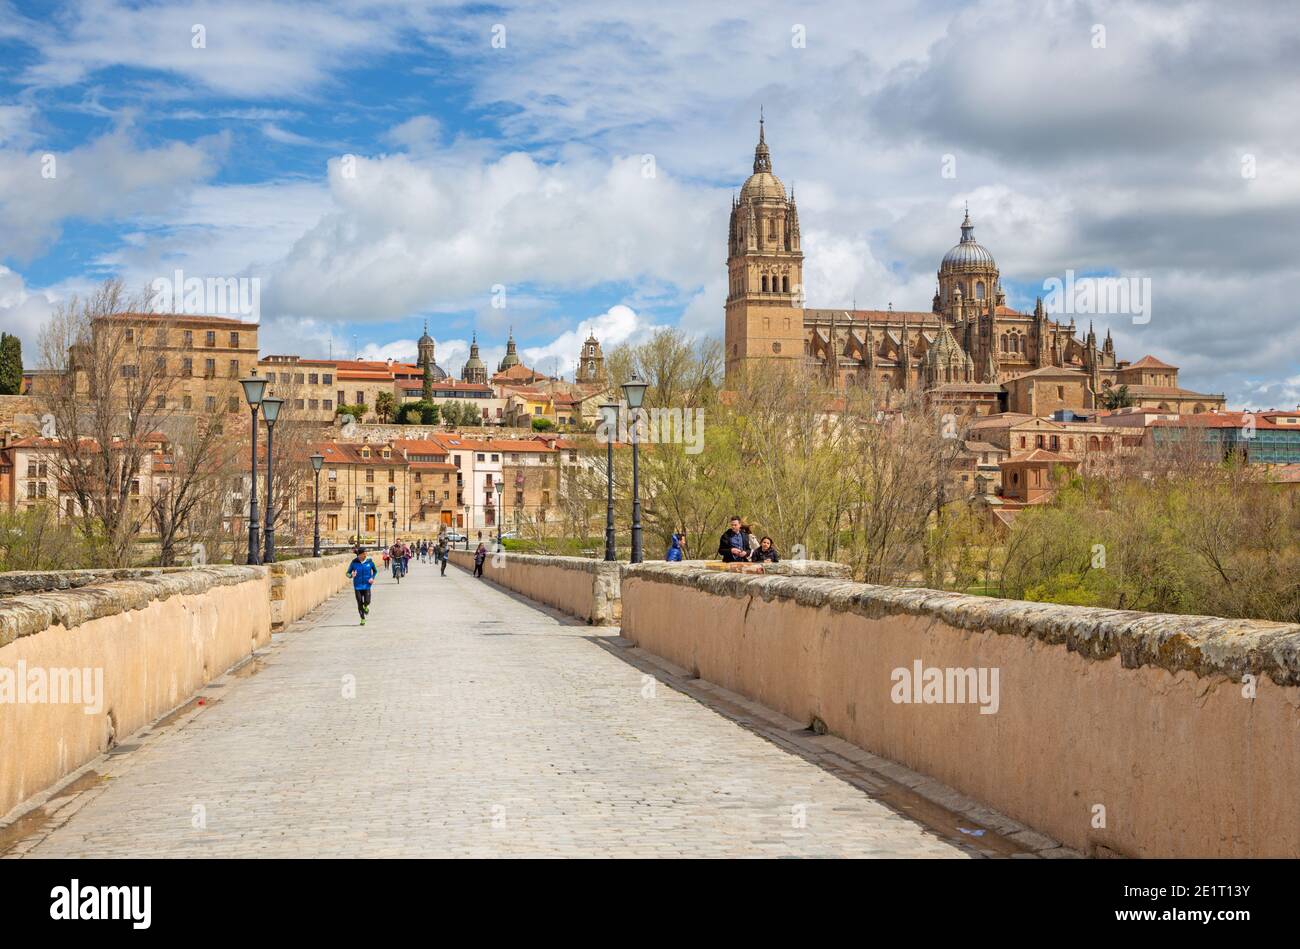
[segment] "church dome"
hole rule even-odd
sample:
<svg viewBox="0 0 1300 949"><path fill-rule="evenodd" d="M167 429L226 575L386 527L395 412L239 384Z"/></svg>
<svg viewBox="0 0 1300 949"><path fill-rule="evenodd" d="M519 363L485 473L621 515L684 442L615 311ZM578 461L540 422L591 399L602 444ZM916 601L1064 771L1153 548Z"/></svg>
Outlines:
<svg viewBox="0 0 1300 949"><path fill-rule="evenodd" d="M945 254L941 263L940 272L971 269L979 269L996 270L996 264L990 251L975 240L972 224L968 210L961 227L962 235L960 242Z"/></svg>
<svg viewBox="0 0 1300 949"><path fill-rule="evenodd" d="M786 193L782 182L772 172L772 168L770 150L765 140L764 123L760 117L760 133L755 152L753 172L742 187L740 195L743 202L754 197L766 197L785 201Z"/></svg>
<svg viewBox="0 0 1300 949"><path fill-rule="evenodd" d="M785 200L786 194L783 184L773 173L764 171L765 172L756 172L750 176L742 187L740 194L742 201L746 201L754 197L765 197Z"/></svg>

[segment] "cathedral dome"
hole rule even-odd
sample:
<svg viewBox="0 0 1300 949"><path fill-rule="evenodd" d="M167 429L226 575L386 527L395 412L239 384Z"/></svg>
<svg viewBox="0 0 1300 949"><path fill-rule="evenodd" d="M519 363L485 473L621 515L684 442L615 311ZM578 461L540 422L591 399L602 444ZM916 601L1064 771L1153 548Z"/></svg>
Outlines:
<svg viewBox="0 0 1300 949"><path fill-rule="evenodd" d="M978 268L981 269L996 270L996 264L990 251L975 240L968 210L961 227L962 235L960 242L945 254L941 263L940 272Z"/></svg>
<svg viewBox="0 0 1300 949"><path fill-rule="evenodd" d="M784 201L786 196L783 184L777 176L767 171L760 171L751 175L742 187L740 194L742 201L747 201L754 197L760 197L775 198Z"/></svg>
<svg viewBox="0 0 1300 949"><path fill-rule="evenodd" d="M742 187L740 196L743 202L755 197L763 197L777 199L784 202L787 196L783 184L772 172L772 168L770 150L765 140L763 122L760 118L760 136L756 147L752 174Z"/></svg>

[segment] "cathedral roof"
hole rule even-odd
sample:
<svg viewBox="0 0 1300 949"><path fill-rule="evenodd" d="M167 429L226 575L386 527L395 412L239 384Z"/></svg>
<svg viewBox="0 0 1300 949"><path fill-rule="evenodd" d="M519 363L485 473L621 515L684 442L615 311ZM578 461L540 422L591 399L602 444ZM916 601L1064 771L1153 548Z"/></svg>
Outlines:
<svg viewBox="0 0 1300 949"><path fill-rule="evenodd" d="M967 210L961 229L962 235L960 241L942 258L940 272L970 268L979 268L996 269L996 264L992 255L986 248L975 240L973 232L974 228Z"/></svg>

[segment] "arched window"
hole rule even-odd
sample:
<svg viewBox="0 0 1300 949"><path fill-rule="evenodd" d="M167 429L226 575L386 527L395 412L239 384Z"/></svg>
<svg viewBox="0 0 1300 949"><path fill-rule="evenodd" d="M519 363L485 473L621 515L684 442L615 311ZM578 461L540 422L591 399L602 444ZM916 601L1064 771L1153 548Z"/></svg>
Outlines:
<svg viewBox="0 0 1300 949"><path fill-rule="evenodd" d="M777 237L777 223L775 217L771 217L769 220L769 237L773 238L773 239Z"/></svg>
<svg viewBox="0 0 1300 949"><path fill-rule="evenodd" d="M768 292L769 286L768 276L766 274L762 276L762 282L761 284L763 292Z"/></svg>
<svg viewBox="0 0 1300 949"><path fill-rule="evenodd" d="M1089 451L1098 451L1100 448L1100 439L1094 435L1089 437L1088 442L1088 447Z"/></svg>
<svg viewBox="0 0 1300 949"><path fill-rule="evenodd" d="M1113 439L1109 436L1105 436L1102 440L1102 446L1103 450L1108 452L1113 450Z"/></svg>
<svg viewBox="0 0 1300 949"><path fill-rule="evenodd" d="M985 285L983 281L978 281L975 286L975 298L982 301L985 297Z"/></svg>
<svg viewBox="0 0 1300 949"><path fill-rule="evenodd" d="M789 293L789 280L788 276L782 276L782 291Z"/></svg>

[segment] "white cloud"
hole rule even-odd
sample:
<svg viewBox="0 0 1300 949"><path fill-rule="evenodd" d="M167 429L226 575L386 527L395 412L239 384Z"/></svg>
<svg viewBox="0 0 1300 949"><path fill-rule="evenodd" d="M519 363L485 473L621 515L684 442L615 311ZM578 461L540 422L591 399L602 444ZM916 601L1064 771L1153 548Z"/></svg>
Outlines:
<svg viewBox="0 0 1300 949"><path fill-rule="evenodd" d="M405 155L357 159L353 178L340 158L331 161L329 181L336 210L306 232L274 270L270 305L274 311L367 321L385 321L452 301L486 301L496 285L505 286L507 295L530 284L579 288L606 281L662 280L681 287L695 287L722 266L716 258L700 256L700 248L725 236L726 193L677 181L666 173L644 178L639 156L542 164L525 154L511 153L491 162L438 169Z"/></svg>
<svg viewBox="0 0 1300 949"><path fill-rule="evenodd" d="M154 148L136 146L127 128L119 128L74 149L53 152L0 150L0 219L23 222L23 226L0 230L0 256L31 257L45 250L58 236L64 221L72 217L97 221L133 216L143 212L162 213L214 170L213 153L224 147L224 136L192 145L176 142Z"/></svg>
<svg viewBox="0 0 1300 949"><path fill-rule="evenodd" d="M56 299L52 294L28 289L21 275L0 264L0 330L20 337L24 345L24 365L29 367L37 364L37 344L40 328L44 325L53 309Z"/></svg>

